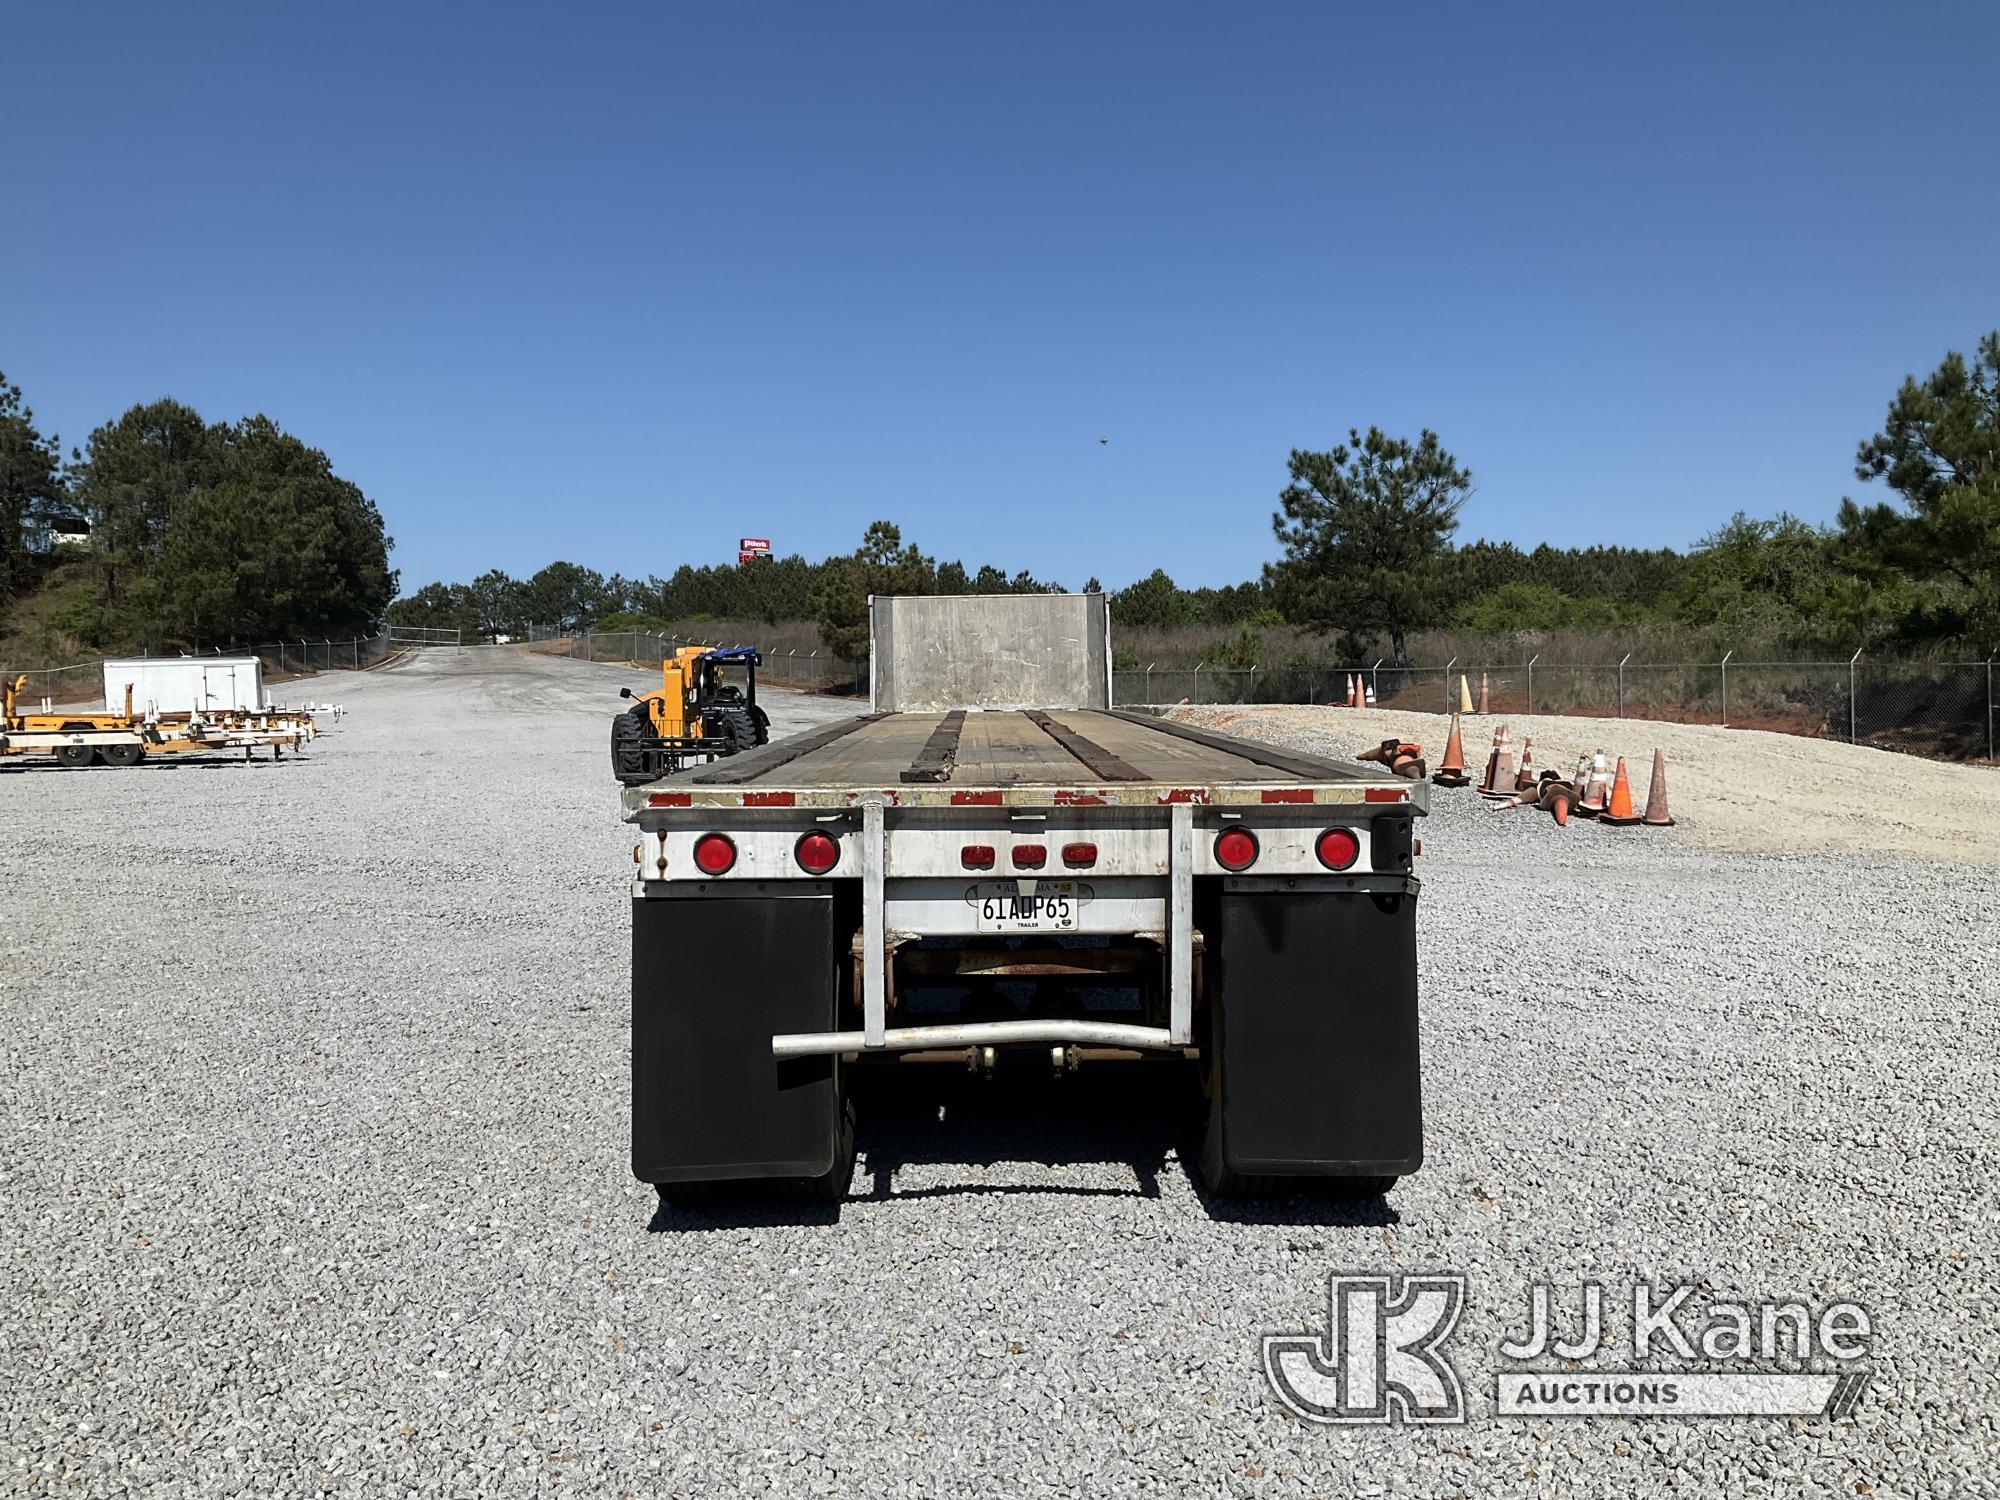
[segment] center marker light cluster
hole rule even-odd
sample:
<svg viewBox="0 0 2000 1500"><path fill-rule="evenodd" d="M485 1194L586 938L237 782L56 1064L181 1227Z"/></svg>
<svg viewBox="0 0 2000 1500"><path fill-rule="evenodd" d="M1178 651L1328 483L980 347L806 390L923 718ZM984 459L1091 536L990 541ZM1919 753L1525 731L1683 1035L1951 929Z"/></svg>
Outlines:
<svg viewBox="0 0 2000 1500"><path fill-rule="evenodd" d="M1071 842L1060 847L1060 858L1067 867L1085 868L1095 865L1099 856L1098 845L1088 842ZM993 868L997 862L997 851L993 845L969 844L961 847L961 865L968 870L984 870ZM1018 844L1009 851L1011 863L1017 868L1038 869L1046 865L1049 851L1044 844Z"/></svg>

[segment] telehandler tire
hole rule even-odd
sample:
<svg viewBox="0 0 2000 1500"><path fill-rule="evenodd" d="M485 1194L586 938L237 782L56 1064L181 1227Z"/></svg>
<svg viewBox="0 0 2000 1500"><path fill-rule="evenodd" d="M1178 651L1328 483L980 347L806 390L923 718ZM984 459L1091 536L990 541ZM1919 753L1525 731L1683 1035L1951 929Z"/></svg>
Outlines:
<svg viewBox="0 0 2000 1500"><path fill-rule="evenodd" d="M721 737L727 747L725 754L741 753L767 742L768 734L760 738L759 727L750 710L740 706L711 710L710 718L722 732Z"/></svg>
<svg viewBox="0 0 2000 1500"><path fill-rule="evenodd" d="M611 755L615 778L622 784L630 786L642 785L658 778L647 766L648 757L642 742L651 732L651 720L644 705L640 704L614 717L611 729Z"/></svg>

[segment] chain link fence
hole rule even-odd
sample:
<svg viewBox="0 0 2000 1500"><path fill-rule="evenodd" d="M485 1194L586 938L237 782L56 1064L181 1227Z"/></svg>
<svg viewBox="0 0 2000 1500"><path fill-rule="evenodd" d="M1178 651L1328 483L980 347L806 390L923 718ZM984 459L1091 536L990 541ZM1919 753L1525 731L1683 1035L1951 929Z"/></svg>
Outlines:
<svg viewBox="0 0 2000 1500"><path fill-rule="evenodd" d="M415 644L396 638L395 632L386 630L374 636L341 641L304 639L208 649L197 653L162 653L165 659L182 659L255 656L261 662L266 684L332 671L363 670ZM10 681L16 674L27 679L21 695L24 703L46 702L52 706L105 709L112 706L105 701L105 657L72 664L6 673ZM129 655L144 658L149 654L140 651Z"/></svg>
<svg viewBox="0 0 2000 1500"><path fill-rule="evenodd" d="M550 653L586 661L656 666L683 647L710 647L732 643L639 631L595 632L564 632L545 627L529 627L522 639L530 644L548 643ZM821 650L763 651L759 674L761 681L805 691L866 696L868 691L867 663Z"/></svg>
<svg viewBox="0 0 2000 1500"><path fill-rule="evenodd" d="M1715 662L1578 664L1525 661L1392 666L1385 662L1237 667L1127 667L1113 672L1114 702L1123 707L1196 703L1321 703L1344 700L1349 676L1359 676L1384 708L1444 713L1458 706L1462 680L1475 705L1483 688L1491 713L1618 717L1765 729L1953 760L1995 762L2000 701L1995 692L1997 656L1976 662L1854 658L1844 661L1739 661L1732 652ZM365 669L403 651L455 646L459 632L392 627L373 636L343 641L303 639L205 651L204 656L256 655L271 682L329 671ZM679 648L727 643L643 631L591 632L532 625L507 644L540 646L554 654L585 661L656 666ZM869 664L822 650L765 651L762 680L798 690L866 697ZM102 707L102 659L27 671L23 701Z"/></svg>
<svg viewBox="0 0 2000 1500"><path fill-rule="evenodd" d="M1555 714L1717 724L1839 740L1944 759L1995 762L1996 661L1868 660L1859 654L1846 661L1738 661L1731 652L1715 662L1575 664L1451 662L1437 666L1390 666L1386 662L1272 667L1134 667L1114 672L1114 701L1122 706L1198 703L1320 703L1344 701L1349 677L1359 676L1380 707L1444 713L1459 706L1461 689L1494 714Z"/></svg>

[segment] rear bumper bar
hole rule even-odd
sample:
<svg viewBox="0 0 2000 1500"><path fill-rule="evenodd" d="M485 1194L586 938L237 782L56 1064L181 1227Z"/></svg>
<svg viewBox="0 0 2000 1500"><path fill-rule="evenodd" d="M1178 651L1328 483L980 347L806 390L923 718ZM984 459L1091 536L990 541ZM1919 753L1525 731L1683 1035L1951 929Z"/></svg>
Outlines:
<svg viewBox="0 0 2000 1500"><path fill-rule="evenodd" d="M1175 1040L1169 1029L1108 1022L1048 1019L887 1028L872 1045L864 1031L783 1034L772 1037L772 1053L777 1059L869 1052L921 1050L1016 1044L1082 1045L1178 1051L1186 1044Z"/></svg>

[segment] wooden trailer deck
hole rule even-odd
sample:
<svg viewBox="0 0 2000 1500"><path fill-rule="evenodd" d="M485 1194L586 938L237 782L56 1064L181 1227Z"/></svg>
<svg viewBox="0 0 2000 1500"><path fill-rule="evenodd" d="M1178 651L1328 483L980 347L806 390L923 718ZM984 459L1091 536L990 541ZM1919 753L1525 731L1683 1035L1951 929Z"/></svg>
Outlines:
<svg viewBox="0 0 2000 1500"><path fill-rule="evenodd" d="M1136 713L1092 710L974 710L866 715L678 774L628 792L629 810L688 805L802 805L847 802L862 792L885 792L897 804L944 804L977 801L1147 803L1185 800L1205 802L1400 802L1425 808L1424 784L1402 780L1373 765L1339 763Z"/></svg>

